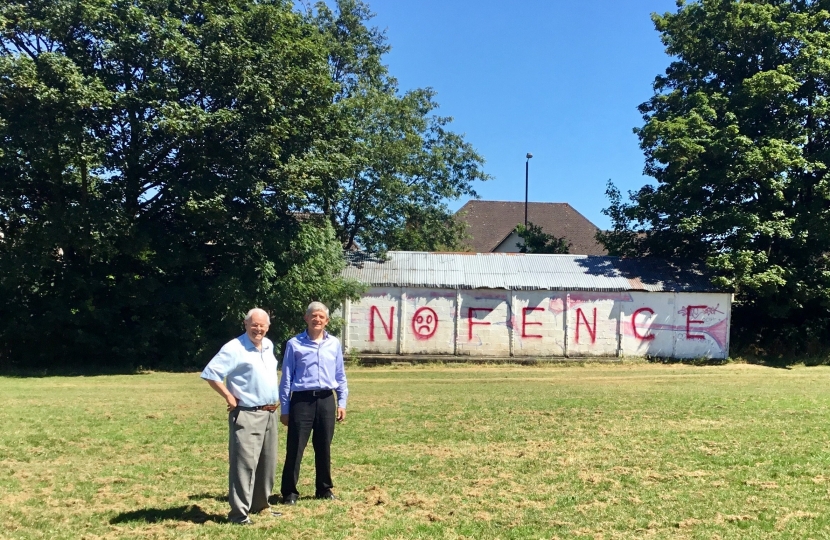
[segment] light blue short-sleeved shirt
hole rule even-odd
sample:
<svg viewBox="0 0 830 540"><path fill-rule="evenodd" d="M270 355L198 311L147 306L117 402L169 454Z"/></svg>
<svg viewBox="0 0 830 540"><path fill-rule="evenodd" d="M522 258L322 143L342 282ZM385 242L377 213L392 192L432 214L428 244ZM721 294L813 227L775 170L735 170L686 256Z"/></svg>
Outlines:
<svg viewBox="0 0 830 540"><path fill-rule="evenodd" d="M224 345L221 349L211 360L201 374L201 378L224 383L232 395L236 397L240 406L253 407L278 403L278 386L277 363L274 353L273 343L264 337L259 351L246 334L242 335Z"/></svg>

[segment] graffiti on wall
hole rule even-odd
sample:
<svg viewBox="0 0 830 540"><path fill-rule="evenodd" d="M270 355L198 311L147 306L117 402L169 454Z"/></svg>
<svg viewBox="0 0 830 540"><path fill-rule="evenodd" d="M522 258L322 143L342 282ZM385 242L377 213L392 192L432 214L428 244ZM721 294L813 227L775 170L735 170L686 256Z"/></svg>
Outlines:
<svg viewBox="0 0 830 540"><path fill-rule="evenodd" d="M511 353L542 354L554 350L601 355L631 354L688 357L706 356L725 357L727 353L729 326L729 295L716 293L618 293L516 292L512 295L502 291L465 291L457 296L453 291L433 290L409 290L406 295L398 288L374 289L360 301L353 304L349 316L349 346L366 352L433 352L439 354L504 354L509 349Z"/></svg>
<svg viewBox="0 0 830 540"><path fill-rule="evenodd" d="M438 328L439 320L437 313L432 309L428 307L420 307L414 314L412 318L412 327L415 337L420 340L429 340L434 336Z"/></svg>

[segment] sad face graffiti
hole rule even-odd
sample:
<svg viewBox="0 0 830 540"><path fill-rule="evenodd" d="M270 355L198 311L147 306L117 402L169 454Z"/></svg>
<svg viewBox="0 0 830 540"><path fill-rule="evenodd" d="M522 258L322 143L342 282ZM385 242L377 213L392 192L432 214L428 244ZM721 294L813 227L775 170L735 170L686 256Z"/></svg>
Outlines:
<svg viewBox="0 0 830 540"><path fill-rule="evenodd" d="M432 309L428 307L422 307L416 311L412 319L412 327L415 337L420 340L428 340L435 334L438 324L438 318L436 312Z"/></svg>

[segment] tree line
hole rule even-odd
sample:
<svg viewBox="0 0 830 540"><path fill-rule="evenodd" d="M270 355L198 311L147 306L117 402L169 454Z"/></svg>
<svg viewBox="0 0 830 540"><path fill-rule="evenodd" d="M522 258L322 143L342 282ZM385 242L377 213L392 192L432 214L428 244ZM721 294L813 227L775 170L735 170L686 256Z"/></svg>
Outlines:
<svg viewBox="0 0 830 540"><path fill-rule="evenodd" d="M737 293L733 311L733 349L755 345L769 354L812 353L827 346L830 327L830 80L830 0L701 0L679 4L677 12L652 17L673 62L654 82L654 95L639 107L645 123L636 131L646 158L645 171L654 181L625 197L609 182L610 204L606 211L614 226L599 236L611 254L703 260L714 274L715 284Z"/></svg>
<svg viewBox="0 0 830 540"><path fill-rule="evenodd" d="M445 201L474 194L473 182L486 179L482 157L436 113L435 93L429 89L402 91L382 61L389 47L385 34L370 25L371 13L362 0L338 0L332 8L321 2L312 7L281 0L34 0L0 5L0 346L0 365L7 368L194 368L241 327L242 314L254 305L272 313L271 338L278 344L302 326L302 310L311 299L335 305L361 288L340 278L345 249L454 249L463 236Z"/></svg>

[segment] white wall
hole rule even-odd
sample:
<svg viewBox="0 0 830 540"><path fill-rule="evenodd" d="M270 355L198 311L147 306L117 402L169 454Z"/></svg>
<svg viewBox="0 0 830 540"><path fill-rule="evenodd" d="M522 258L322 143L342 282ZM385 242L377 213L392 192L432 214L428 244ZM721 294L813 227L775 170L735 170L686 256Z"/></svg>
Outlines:
<svg viewBox="0 0 830 540"><path fill-rule="evenodd" d="M565 312L564 307L567 295L563 292L539 291L514 291L513 296L513 318L512 322L513 336L513 350L514 356L565 356L565 344L566 340L565 325Z"/></svg>
<svg viewBox="0 0 830 540"><path fill-rule="evenodd" d="M497 246L493 250L493 252L500 253L520 253L520 248L516 245L519 243L524 244L524 242L515 230Z"/></svg>
<svg viewBox="0 0 830 540"><path fill-rule="evenodd" d="M460 308L457 333L457 351L458 355L483 356L510 356L510 332L508 327L511 315L510 311L509 292L504 290L468 290L460 292Z"/></svg>
<svg viewBox="0 0 830 540"><path fill-rule="evenodd" d="M724 358L728 356L731 295L727 293L650 293L644 292L600 293L548 291L463 290L388 287L370 289L359 302L348 303L344 306L347 322L343 344L350 350L364 353L395 354L459 355L501 357L652 356L682 358Z"/></svg>

